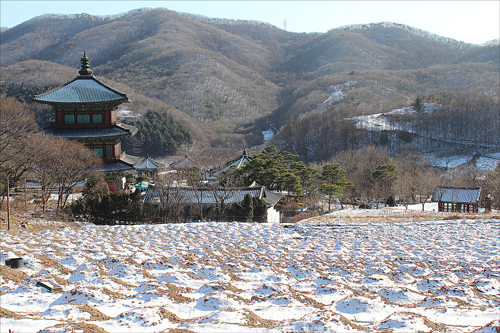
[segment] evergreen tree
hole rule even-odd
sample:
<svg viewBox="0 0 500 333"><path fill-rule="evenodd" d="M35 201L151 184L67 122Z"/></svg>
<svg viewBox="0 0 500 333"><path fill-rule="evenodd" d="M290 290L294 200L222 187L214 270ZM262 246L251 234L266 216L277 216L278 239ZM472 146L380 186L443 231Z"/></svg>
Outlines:
<svg viewBox="0 0 500 333"><path fill-rule="evenodd" d="M254 217L254 211L253 200L250 194L247 193L244 198L243 203L243 213L245 222L252 222Z"/></svg>
<svg viewBox="0 0 500 333"><path fill-rule="evenodd" d="M419 96L418 95L416 99L411 105L413 110L418 113L422 113L425 109L425 105L421 97Z"/></svg>
<svg viewBox="0 0 500 333"><path fill-rule="evenodd" d="M132 149L136 151L140 151L144 154L148 154L154 156L163 156L176 154L181 144L192 144L192 139L191 134L184 128L182 124L176 121L165 111L160 112L149 110L141 120L133 121L126 120L125 123L138 127L138 133L133 137L125 137L122 143L125 150Z"/></svg>
<svg viewBox="0 0 500 333"><path fill-rule="evenodd" d="M267 146L262 153L251 156L251 158L240 171L245 175L247 183L255 182L274 190L280 191L284 188L294 192L300 197L303 193L302 183L305 183L310 175L306 174L312 169L306 168L302 161L293 161L299 157L288 152L278 153L276 146Z"/></svg>
<svg viewBox="0 0 500 333"><path fill-rule="evenodd" d="M253 197L254 217L254 221L259 222L266 222L267 220L267 206L266 202L262 199L260 199L257 197Z"/></svg>
<svg viewBox="0 0 500 333"><path fill-rule="evenodd" d="M333 197L337 196L340 197L344 189L355 186L353 183L348 183L345 181L346 175L346 171L340 168L340 164L332 164L323 166L323 169L321 178L323 181L321 185L321 192L328 196L329 211L331 208L331 204Z"/></svg>

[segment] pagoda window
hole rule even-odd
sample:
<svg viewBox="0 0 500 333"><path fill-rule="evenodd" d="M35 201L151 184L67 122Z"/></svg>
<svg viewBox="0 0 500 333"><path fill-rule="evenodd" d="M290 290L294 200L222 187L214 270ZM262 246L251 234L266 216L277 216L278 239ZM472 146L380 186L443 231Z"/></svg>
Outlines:
<svg viewBox="0 0 500 333"><path fill-rule="evenodd" d="M90 123L90 115L88 114L85 114L81 115L77 115L77 122L80 124L85 124Z"/></svg>
<svg viewBox="0 0 500 333"><path fill-rule="evenodd" d="M93 150L99 157L103 157L103 148L94 148Z"/></svg>
<svg viewBox="0 0 500 333"><path fill-rule="evenodd" d="M94 114L93 117L93 123L102 123L102 114Z"/></svg>
<svg viewBox="0 0 500 333"><path fill-rule="evenodd" d="M75 120L74 119L74 115L65 115L65 124L74 124Z"/></svg>

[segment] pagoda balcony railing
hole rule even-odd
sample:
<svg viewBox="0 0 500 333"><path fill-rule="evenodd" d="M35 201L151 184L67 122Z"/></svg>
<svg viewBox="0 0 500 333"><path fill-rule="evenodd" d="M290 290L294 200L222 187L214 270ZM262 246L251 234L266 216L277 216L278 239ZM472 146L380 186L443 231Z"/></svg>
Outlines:
<svg viewBox="0 0 500 333"><path fill-rule="evenodd" d="M86 128L93 127L91 128L102 127L109 127L113 126L117 124L116 120L115 122L99 123L77 123L67 124L63 122L57 123L59 122L51 122L50 125L52 127L56 126L58 127L79 128Z"/></svg>

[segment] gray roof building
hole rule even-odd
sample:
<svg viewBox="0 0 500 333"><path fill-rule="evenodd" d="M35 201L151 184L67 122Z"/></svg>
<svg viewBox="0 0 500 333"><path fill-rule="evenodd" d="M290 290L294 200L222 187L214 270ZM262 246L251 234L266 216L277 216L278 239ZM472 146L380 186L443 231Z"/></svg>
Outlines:
<svg viewBox="0 0 500 333"><path fill-rule="evenodd" d="M481 187L436 187L435 191L432 197L432 201L435 202L461 203L466 204L479 204L481 195Z"/></svg>
<svg viewBox="0 0 500 333"><path fill-rule="evenodd" d="M432 197L432 202L438 202L438 212L452 212L477 213L479 207L481 196L481 187L436 187L435 191Z"/></svg>

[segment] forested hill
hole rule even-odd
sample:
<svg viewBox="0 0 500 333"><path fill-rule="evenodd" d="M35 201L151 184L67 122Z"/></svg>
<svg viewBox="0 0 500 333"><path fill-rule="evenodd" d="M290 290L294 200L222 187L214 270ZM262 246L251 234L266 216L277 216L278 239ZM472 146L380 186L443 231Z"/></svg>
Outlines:
<svg viewBox="0 0 500 333"><path fill-rule="evenodd" d="M202 148L207 145L238 149L262 143L261 130L280 127L319 112L326 112L334 118L384 112L410 104L417 96L424 96L436 102L447 96L460 100L489 96L492 102L497 102L499 85L499 40L483 45L467 44L404 25L393 23L378 23L337 28L325 33L292 33L262 22L225 20L178 13L164 9L139 9L117 16L66 15L45 15L37 17L1 33L1 79L3 84L31 83L43 86L63 83L76 75L84 48L92 59L90 64L96 76L136 97L130 107L143 114L150 109L168 109L174 119L182 122L191 132L194 145Z"/></svg>

